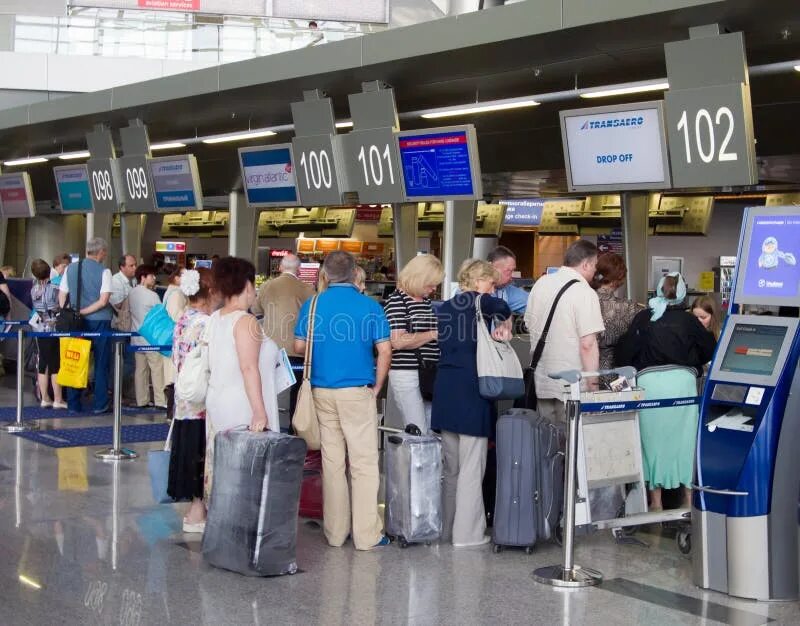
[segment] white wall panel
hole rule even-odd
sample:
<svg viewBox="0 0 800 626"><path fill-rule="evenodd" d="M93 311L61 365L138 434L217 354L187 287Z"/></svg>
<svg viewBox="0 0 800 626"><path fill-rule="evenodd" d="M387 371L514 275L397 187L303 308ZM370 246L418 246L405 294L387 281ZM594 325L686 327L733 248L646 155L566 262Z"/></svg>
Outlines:
<svg viewBox="0 0 800 626"><path fill-rule="evenodd" d="M0 74L0 88L8 89L39 90L47 90L47 68L48 60L47 55L35 54L17 53L6 51L0 51L0 66L2 70Z"/></svg>

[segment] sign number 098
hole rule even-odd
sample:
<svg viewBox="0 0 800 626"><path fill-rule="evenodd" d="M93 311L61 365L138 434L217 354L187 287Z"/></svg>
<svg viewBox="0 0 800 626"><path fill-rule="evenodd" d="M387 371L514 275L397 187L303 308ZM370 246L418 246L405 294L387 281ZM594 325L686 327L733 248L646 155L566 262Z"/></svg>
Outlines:
<svg viewBox="0 0 800 626"><path fill-rule="evenodd" d="M715 159L720 162L738 161L738 153L726 151L732 138L735 126L733 113L727 106L718 107L712 123L712 116L707 109L701 108L697 111L694 121L694 141L697 153L701 160L705 163L712 163ZM686 110L684 110L677 125L677 130L683 132L686 158L686 164L692 164L692 148L690 134L690 124ZM716 151L716 128L725 133L720 144L718 154Z"/></svg>
<svg viewBox="0 0 800 626"><path fill-rule="evenodd" d="M110 170L92 171L92 183L95 197L100 200L114 200L114 193Z"/></svg>

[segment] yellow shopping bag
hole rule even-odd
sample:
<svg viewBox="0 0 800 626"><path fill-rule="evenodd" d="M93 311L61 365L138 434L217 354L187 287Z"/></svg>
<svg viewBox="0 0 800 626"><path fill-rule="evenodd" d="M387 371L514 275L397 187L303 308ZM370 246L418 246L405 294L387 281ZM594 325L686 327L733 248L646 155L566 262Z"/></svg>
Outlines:
<svg viewBox="0 0 800 626"><path fill-rule="evenodd" d="M91 341L86 339L69 337L60 339L60 368L57 377L57 381L59 385L75 388L85 388L88 383Z"/></svg>

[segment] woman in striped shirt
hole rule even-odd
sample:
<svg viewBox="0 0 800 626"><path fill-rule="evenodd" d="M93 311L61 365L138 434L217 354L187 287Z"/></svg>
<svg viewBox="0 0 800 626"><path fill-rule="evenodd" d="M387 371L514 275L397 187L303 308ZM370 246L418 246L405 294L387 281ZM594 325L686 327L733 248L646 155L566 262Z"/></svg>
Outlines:
<svg viewBox="0 0 800 626"><path fill-rule="evenodd" d="M417 255L403 268L398 277L397 289L387 300L384 307L391 329L392 358L389 376L389 387L402 415L405 425L416 424L425 434L430 430L431 408L430 397L424 397L420 385L421 369L435 366L439 358L437 322L428 296L442 283L443 269L440 261L431 254Z"/></svg>

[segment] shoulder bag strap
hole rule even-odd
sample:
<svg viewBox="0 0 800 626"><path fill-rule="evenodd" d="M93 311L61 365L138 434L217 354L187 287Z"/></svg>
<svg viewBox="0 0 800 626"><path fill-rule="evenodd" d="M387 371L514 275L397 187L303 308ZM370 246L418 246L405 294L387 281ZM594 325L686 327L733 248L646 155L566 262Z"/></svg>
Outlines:
<svg viewBox="0 0 800 626"><path fill-rule="evenodd" d="M78 274L77 285L76 312L80 315L81 305L82 276L82 270L83 258L79 259L77 273Z"/></svg>
<svg viewBox="0 0 800 626"><path fill-rule="evenodd" d="M318 295L313 296L309 311L308 329L306 343L304 361L303 380L310 380L313 351L313 338L315 322L315 317Z"/></svg>
<svg viewBox="0 0 800 626"><path fill-rule="evenodd" d="M560 300L564 293L573 285L580 281L577 279L572 279L565 284L556 295L548 315L547 319L533 353L530 368L535 370L540 360L544 350L549 331L554 315L555 311Z"/></svg>
<svg viewBox="0 0 800 626"><path fill-rule="evenodd" d="M404 295L400 290L397 290L406 313L406 320L407 332L410 334L414 333L412 324L410 311ZM418 364L418 368L422 368L425 366L421 351L419 347L408 350L414 351Z"/></svg>

